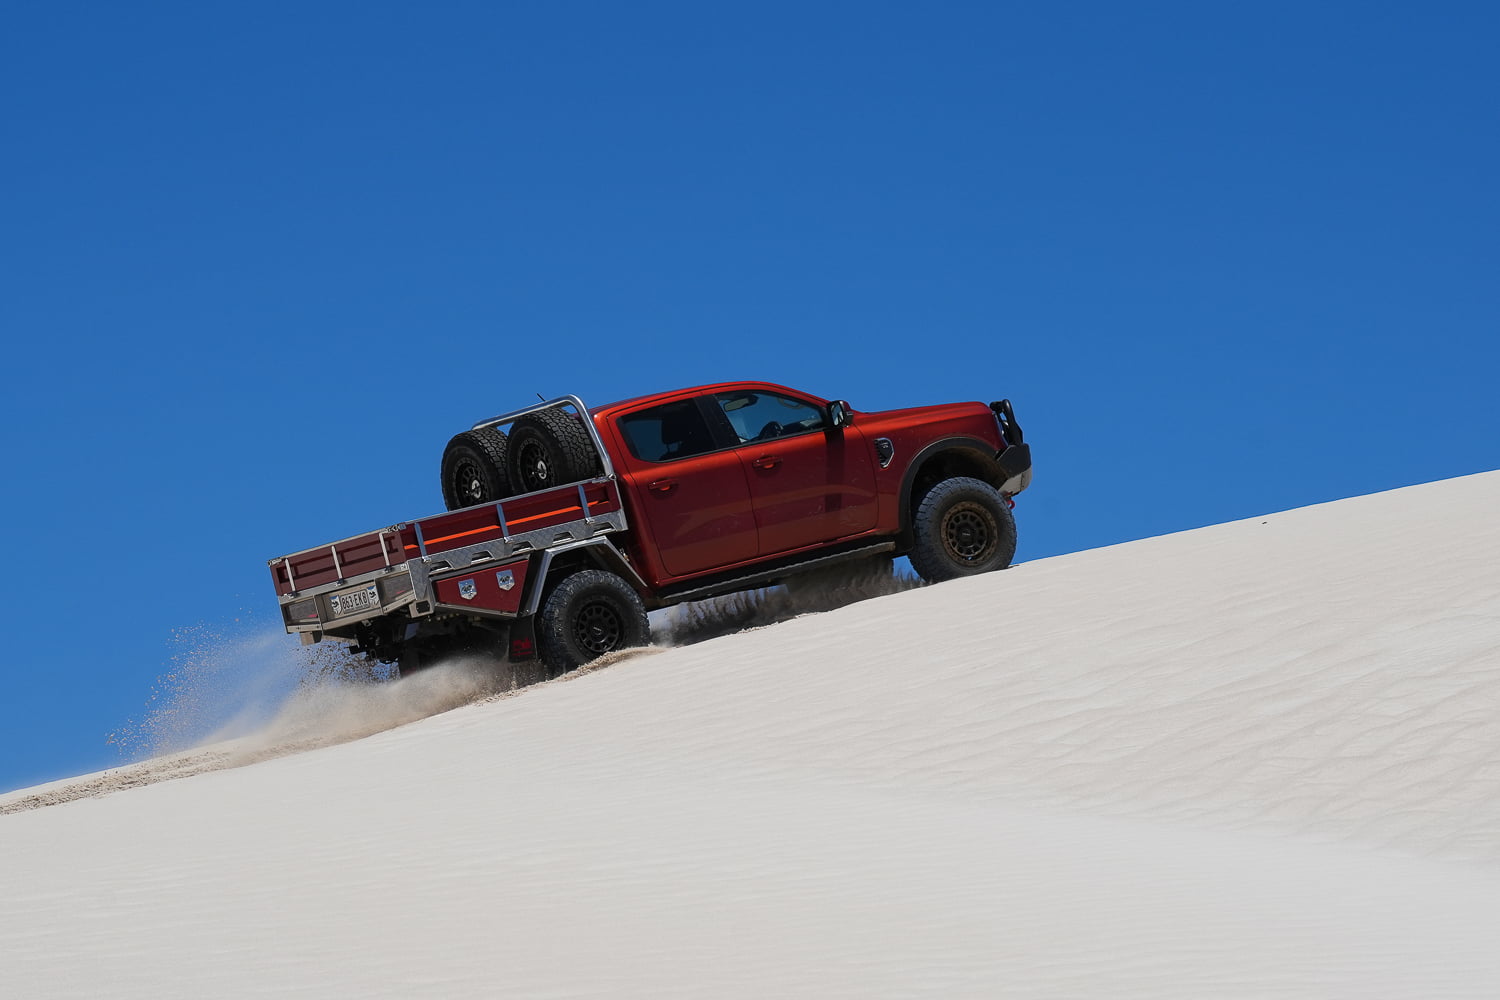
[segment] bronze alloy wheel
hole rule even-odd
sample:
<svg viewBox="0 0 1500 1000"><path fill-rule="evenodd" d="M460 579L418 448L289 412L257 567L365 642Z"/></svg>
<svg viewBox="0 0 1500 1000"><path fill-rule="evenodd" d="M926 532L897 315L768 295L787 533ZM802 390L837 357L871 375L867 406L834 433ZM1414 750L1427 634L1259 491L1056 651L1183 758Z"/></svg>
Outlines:
<svg viewBox="0 0 1500 1000"><path fill-rule="evenodd" d="M990 483L970 477L950 477L932 486L920 500L912 520L913 545L907 554L913 568L923 580L932 583L1002 569L1009 565L1015 553L1016 539L1015 524L1004 496Z"/></svg>
<svg viewBox="0 0 1500 1000"><path fill-rule="evenodd" d="M993 555L998 543L998 526L989 510L977 503L971 502L962 502L949 509L943 519L941 529L944 544L953 558L966 564L982 564Z"/></svg>

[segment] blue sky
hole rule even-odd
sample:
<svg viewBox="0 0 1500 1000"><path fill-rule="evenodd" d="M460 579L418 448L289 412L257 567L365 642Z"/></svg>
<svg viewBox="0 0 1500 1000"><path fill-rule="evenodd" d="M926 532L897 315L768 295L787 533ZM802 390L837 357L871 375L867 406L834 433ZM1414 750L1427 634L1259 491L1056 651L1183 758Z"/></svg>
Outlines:
<svg viewBox="0 0 1500 1000"><path fill-rule="evenodd" d="M874 409L961 399L1013 398L1038 463L1034 487L1018 503L1021 561L1496 467L1500 251L1499 6L1477 3L687 4L14 3L1 31L0 324L5 343L6 690L0 701L0 790L119 763L105 736L140 715L188 634L261 634L276 623L267 557L440 509L437 469L443 442L477 418L568 391L595 402L727 378L767 378Z"/></svg>

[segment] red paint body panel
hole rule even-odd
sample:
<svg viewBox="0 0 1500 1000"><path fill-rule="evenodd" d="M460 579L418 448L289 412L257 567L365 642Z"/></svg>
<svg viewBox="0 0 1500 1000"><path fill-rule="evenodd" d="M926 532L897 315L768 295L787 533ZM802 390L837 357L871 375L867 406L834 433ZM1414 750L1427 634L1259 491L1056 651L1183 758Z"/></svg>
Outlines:
<svg viewBox="0 0 1500 1000"><path fill-rule="evenodd" d="M618 422L623 416L671 402L701 396L717 387L704 387L635 398L594 410L592 416L625 488L624 497L631 528L626 545L633 565L648 585L654 586L756 560L758 553L758 535L746 477L738 455L726 450L668 462L648 462L632 456ZM670 489L651 489L653 483Z"/></svg>
<svg viewBox="0 0 1500 1000"><path fill-rule="evenodd" d="M383 529L289 556L269 564L278 595L283 595L355 577L404 562L406 558L402 551L400 533L394 529ZM335 567L335 550L337 554L338 572Z"/></svg>
<svg viewBox="0 0 1500 1000"><path fill-rule="evenodd" d="M472 567L462 572L433 581L434 593L438 603L462 610L496 613L513 617L519 610L524 592L529 563L526 559L497 566L485 564L484 568ZM473 592L471 597L463 597L464 582L472 582ZM500 578L508 574L512 583L509 588L501 587Z"/></svg>
<svg viewBox="0 0 1500 1000"><path fill-rule="evenodd" d="M631 553L651 565L652 578L667 574L678 577L715 570L728 563L754 558L757 553L757 527L752 511L750 493L740 459L733 453L717 452L674 463L627 470L621 474L636 500L633 527L637 541ZM643 536L651 539L649 546L638 543Z"/></svg>
<svg viewBox="0 0 1500 1000"><path fill-rule="evenodd" d="M875 464L861 433L850 427L840 432L815 432L749 445L736 449L748 478L759 538L758 553L762 556L778 555L803 547L859 535L877 527L878 501L874 476Z"/></svg>
<svg viewBox="0 0 1500 1000"><path fill-rule="evenodd" d="M993 413L985 403L969 402L854 414L850 427L860 430L873 450L873 442L880 437L890 440L895 448L889 468L881 469L876 465L875 476L881 502L877 534L895 534L901 530L901 494L908 467L917 454L931 443L947 438L973 438L998 452L1005 448Z"/></svg>

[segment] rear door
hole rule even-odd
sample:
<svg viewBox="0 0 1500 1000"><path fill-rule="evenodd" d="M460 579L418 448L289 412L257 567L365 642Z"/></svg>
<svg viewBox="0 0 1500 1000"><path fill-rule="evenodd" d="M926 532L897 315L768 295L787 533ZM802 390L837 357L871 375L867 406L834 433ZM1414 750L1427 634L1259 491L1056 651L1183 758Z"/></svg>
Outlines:
<svg viewBox="0 0 1500 1000"><path fill-rule="evenodd" d="M617 416L618 428L633 459L621 474L631 480L644 508L639 514L647 520L664 570L675 578L705 572L755 558L757 551L757 529L745 473L739 457L723 438L711 430L706 398L696 396L648 406Z"/></svg>
<svg viewBox="0 0 1500 1000"><path fill-rule="evenodd" d="M877 504L873 460L858 431L854 427L832 428L824 406L818 401L778 391L748 388L715 394L710 416L724 419L739 443L736 450L747 478L759 540L759 555L769 556L858 534L876 527Z"/></svg>

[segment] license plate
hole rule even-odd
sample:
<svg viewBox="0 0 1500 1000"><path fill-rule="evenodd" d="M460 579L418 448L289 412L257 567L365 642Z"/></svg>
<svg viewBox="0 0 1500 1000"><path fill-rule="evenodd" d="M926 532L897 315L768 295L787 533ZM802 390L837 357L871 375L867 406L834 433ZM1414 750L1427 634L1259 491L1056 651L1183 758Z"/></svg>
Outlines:
<svg viewBox="0 0 1500 1000"><path fill-rule="evenodd" d="M380 608L380 601L377 586L372 583L361 589L328 596L333 619L356 613Z"/></svg>

